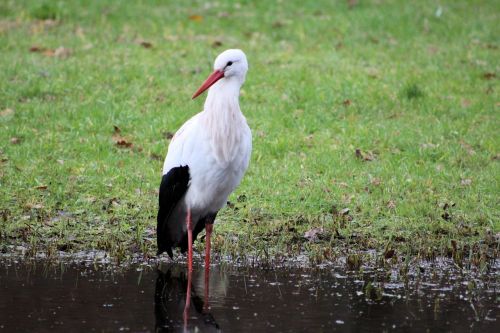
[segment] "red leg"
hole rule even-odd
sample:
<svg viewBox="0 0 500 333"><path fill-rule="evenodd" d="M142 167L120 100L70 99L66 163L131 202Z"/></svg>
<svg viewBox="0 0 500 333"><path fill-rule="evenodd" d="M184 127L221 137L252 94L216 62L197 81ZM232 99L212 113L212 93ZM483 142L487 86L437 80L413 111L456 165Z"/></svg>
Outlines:
<svg viewBox="0 0 500 333"><path fill-rule="evenodd" d="M208 299L209 301L209 284L210 266L210 262L211 240L211 234L213 230L213 223L206 223L205 226L206 232L205 243L206 241L205 260L205 291L204 295L205 293L204 311L208 311L209 304Z"/></svg>
<svg viewBox="0 0 500 333"><path fill-rule="evenodd" d="M192 242L193 244L192 237L192 232L193 230L191 218L191 213L189 208L188 208L186 220L187 225L188 239L188 272L192 272L192 259L193 255Z"/></svg>
<svg viewBox="0 0 500 333"><path fill-rule="evenodd" d="M193 229L192 225L190 208L188 208L186 220L188 236L188 267L187 276L188 278L186 292L186 298L184 311L183 315L184 323L184 328L186 331L188 322L190 303L191 295L192 273L193 269L192 268L192 258L193 254L192 243L192 233Z"/></svg>

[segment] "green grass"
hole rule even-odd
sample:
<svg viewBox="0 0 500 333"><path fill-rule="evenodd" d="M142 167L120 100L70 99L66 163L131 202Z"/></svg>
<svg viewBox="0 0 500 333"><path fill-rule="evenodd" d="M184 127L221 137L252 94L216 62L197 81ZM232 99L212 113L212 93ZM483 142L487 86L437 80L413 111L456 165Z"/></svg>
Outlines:
<svg viewBox="0 0 500 333"><path fill-rule="evenodd" d="M210 71L213 58L227 47L244 49L251 65L240 102L254 135L251 165L242 183L229 200L234 204L220 212L213 247L218 253L242 256L249 253L265 259L293 256L303 252L316 261L355 250L376 249L382 254L393 248L398 256L447 254L464 256L497 255L500 228L499 189L500 129L498 84L500 51L498 28L500 2L494 1L361 1L351 9L345 1L284 1L280 3L243 1L191 2L137 1L3 1L0 6L0 244L4 252L12 251L11 245L26 245L30 256L37 251L102 249L123 260L138 252L148 256L155 254L154 227L161 168L168 143L167 135L202 108L204 96L192 102L189 98ZM304 232L316 227L324 228L316 243L303 238ZM132 147L118 147L113 139L115 125Z"/></svg>

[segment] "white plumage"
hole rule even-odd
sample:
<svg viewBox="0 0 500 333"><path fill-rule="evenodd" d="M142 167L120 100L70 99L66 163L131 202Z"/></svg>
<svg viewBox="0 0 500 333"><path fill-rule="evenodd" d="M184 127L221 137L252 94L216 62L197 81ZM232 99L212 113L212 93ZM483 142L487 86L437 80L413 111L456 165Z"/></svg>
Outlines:
<svg viewBox="0 0 500 333"><path fill-rule="evenodd" d="M252 147L251 132L241 111L238 104L238 96L227 96L225 86L220 80L211 88L203 111L195 115L182 126L175 134L169 146L163 169L163 175L175 166L189 165L191 181L184 200L186 205L191 208L191 215L194 222L198 217L211 212L216 212L222 208L226 202L229 195L240 182L248 166ZM210 99L219 99L220 104L216 109L210 104Z"/></svg>

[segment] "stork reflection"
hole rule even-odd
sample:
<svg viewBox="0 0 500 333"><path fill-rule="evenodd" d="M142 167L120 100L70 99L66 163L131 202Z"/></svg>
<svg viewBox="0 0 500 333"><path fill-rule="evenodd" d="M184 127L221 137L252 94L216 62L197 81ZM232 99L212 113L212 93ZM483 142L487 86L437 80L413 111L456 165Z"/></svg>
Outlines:
<svg viewBox="0 0 500 333"><path fill-rule="evenodd" d="M216 271L210 273L210 275L215 274L221 275L214 279L207 279L204 274L197 274L193 275L193 272L186 271L185 267L181 267L175 264L170 266L163 270L158 268L155 291L155 306L156 332L194 331L211 332L220 332L221 330L213 315L210 313L209 296L215 297L225 293L227 286L227 278Z"/></svg>

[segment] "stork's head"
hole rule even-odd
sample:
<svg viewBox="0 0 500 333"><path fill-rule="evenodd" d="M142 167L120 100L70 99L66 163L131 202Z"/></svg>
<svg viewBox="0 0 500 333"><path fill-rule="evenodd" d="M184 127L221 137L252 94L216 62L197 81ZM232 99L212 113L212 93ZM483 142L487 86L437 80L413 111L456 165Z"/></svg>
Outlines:
<svg viewBox="0 0 500 333"><path fill-rule="evenodd" d="M228 49L220 54L216 59L214 63L214 71L205 81L192 97L194 99L218 81L222 79L227 80L236 80L240 85L244 82L248 66L247 60L244 52L238 49Z"/></svg>

